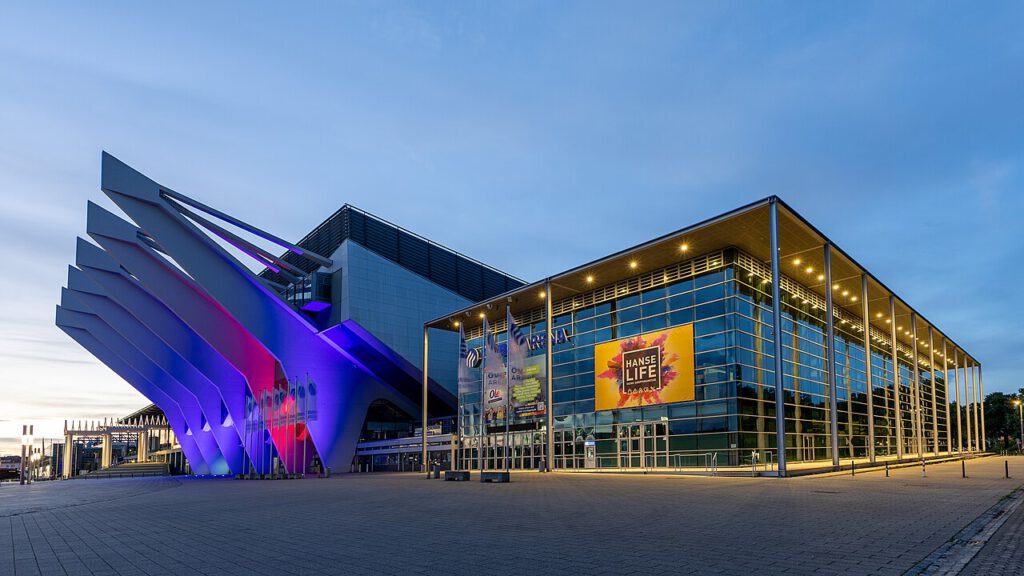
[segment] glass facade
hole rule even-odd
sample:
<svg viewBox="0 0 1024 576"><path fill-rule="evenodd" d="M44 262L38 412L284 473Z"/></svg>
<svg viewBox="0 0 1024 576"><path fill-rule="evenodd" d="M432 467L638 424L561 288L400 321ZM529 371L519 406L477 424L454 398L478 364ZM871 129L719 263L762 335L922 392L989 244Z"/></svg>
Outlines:
<svg viewBox="0 0 1024 576"><path fill-rule="evenodd" d="M777 460L774 352L770 268L737 249L727 249L668 269L651 272L564 302L553 302L553 329L563 329L569 338L552 346L553 459L555 468L654 468L769 465ZM895 455L901 441L904 454L917 454L919 438L925 452L931 452L937 436L941 452L947 450L945 410L933 409L947 405L943 375L937 371L934 402L928 354L918 350L918 384L914 384L912 351L899 344L899 393L894 390L891 339L871 327L871 387L869 391L863 322L837 306L834 321L836 412L839 459L867 458L873 421L877 456ZM832 461L832 452L825 307L823 298L785 276L781 288L782 336L786 458L789 463ZM692 323L695 395L692 401L595 411L595 344ZM546 417L539 416L508 421L508 452L504 420L480 425L480 368L474 368L470 392L459 395L460 468L478 468L481 443L486 468L504 468L506 454L515 469L539 466L546 446ZM528 335L547 335L543 308L516 318ZM479 350L483 340L480 326L467 331L467 346ZM499 342L505 339L504 322L493 325ZM546 349L540 344L530 354L543 356ZM594 458L586 458L587 444L594 445Z"/></svg>

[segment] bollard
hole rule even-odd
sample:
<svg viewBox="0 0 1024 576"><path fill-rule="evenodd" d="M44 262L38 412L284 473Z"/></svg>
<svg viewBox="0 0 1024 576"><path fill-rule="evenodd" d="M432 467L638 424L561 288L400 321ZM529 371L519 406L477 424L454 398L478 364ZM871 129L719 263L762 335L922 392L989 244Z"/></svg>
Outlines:
<svg viewBox="0 0 1024 576"><path fill-rule="evenodd" d="M966 475L965 466L965 462L962 458L961 462L962 468L962 478L967 478Z"/></svg>
<svg viewBox="0 0 1024 576"><path fill-rule="evenodd" d="M885 463L885 476L888 477L889 477L889 463L887 460Z"/></svg>
<svg viewBox="0 0 1024 576"><path fill-rule="evenodd" d="M851 476L855 476L855 461L851 461Z"/></svg>
<svg viewBox="0 0 1024 576"><path fill-rule="evenodd" d="M1006 479L1010 478L1008 470L1008 460L1004 460L1004 474Z"/></svg>
<svg viewBox="0 0 1024 576"><path fill-rule="evenodd" d="M924 460L921 461L922 469L922 478L924 478L926 477L926 473L925 462Z"/></svg>

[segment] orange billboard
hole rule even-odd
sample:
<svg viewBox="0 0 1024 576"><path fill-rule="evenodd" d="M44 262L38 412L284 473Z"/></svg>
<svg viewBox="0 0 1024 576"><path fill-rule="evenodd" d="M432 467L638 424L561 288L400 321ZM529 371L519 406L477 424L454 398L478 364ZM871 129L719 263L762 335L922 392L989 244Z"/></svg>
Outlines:
<svg viewBox="0 0 1024 576"><path fill-rule="evenodd" d="M595 345L595 410L602 410L689 401L695 399L693 324L686 325Z"/></svg>

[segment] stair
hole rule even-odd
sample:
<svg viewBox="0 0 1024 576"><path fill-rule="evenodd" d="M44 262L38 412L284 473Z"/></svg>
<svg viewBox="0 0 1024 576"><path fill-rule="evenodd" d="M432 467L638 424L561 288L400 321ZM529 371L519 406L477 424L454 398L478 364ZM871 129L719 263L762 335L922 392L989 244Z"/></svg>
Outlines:
<svg viewBox="0 0 1024 576"><path fill-rule="evenodd" d="M120 478L135 477L158 476L167 476L171 474L167 463L159 462L144 462L142 463L129 463L113 466L103 469L90 472L86 474L77 476L76 478L96 479L99 478Z"/></svg>

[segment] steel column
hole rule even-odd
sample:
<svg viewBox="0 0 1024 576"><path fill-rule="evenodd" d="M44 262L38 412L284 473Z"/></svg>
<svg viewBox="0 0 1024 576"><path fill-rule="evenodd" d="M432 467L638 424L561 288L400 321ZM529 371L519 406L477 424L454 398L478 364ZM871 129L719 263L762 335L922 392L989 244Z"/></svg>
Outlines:
<svg viewBox="0 0 1024 576"><path fill-rule="evenodd" d="M978 392L979 404L978 409L981 414L981 445L982 449L986 450L989 448L985 438L985 387L981 380L981 363L978 366Z"/></svg>
<svg viewBox="0 0 1024 576"><path fill-rule="evenodd" d="M830 398L829 406L830 416L830 430L832 461L834 467L838 469L839 463L838 439L837 388L835 370L835 353L834 312L831 285L832 287L831 244L827 241L824 245L824 253L826 318L826 358L828 366L827 373ZM851 449L850 458L854 457L851 438Z"/></svg>
<svg viewBox="0 0 1024 576"><path fill-rule="evenodd" d="M949 363L947 354L946 339L943 337L943 348L942 352L945 393L946 425L947 449L947 453L952 453L952 438L951 431L952 421L950 412L949 377Z"/></svg>
<svg viewBox="0 0 1024 576"><path fill-rule="evenodd" d="M933 453L938 456L939 450L939 441L937 419L938 411L936 390L937 386L935 366L934 339L934 332L933 327L929 325L928 329L929 343L929 351L930 355L929 359L931 375L932 420L933 440Z"/></svg>
<svg viewBox="0 0 1024 576"><path fill-rule="evenodd" d="M428 349L428 338L429 328L425 325L423 329L423 358L422 381L422 407L421 411L422 423L422 441L421 458L422 470L425 472L428 479L430 478L430 471L427 460L428 456Z"/></svg>
<svg viewBox="0 0 1024 576"><path fill-rule="evenodd" d="M912 334L913 341L912 346L913 361L912 390L914 397L912 422L914 429L915 443L917 447L918 457L923 457L923 433L921 417L922 410L920 394L920 375L918 359L918 349L917 318L916 313L911 312Z"/></svg>
<svg viewBox="0 0 1024 576"><path fill-rule="evenodd" d="M554 470L554 453L553 409L552 400L553 396L552 351L552 338L553 330L552 325L553 315L552 310L553 306L550 280L546 280L545 285L545 323L546 327L545 344L546 382L546 425L547 429L546 438L546 468L548 472Z"/></svg>
<svg viewBox="0 0 1024 576"><path fill-rule="evenodd" d="M893 366L893 384L895 395L895 406L896 434L897 440L896 444L898 461L903 458L904 445L903 428L901 405L901 399L899 367L897 351L897 343L895 319L895 297L890 293L889 301L890 317L893 320L890 323L891 353ZM870 329L868 324L864 330Z"/></svg>
<svg viewBox="0 0 1024 576"><path fill-rule="evenodd" d="M864 328L863 335L863 343L865 351L865 362L866 382L868 394L867 398L869 415L868 422L868 458L871 463L876 462L875 417L873 402L873 383L870 330L869 331L870 321L868 284L867 274L861 274L861 297L862 319Z"/></svg>
<svg viewBox="0 0 1024 576"><path fill-rule="evenodd" d="M786 476L784 384L782 349L781 284L781 274L779 252L778 223L778 198L772 197L770 201L769 212L772 291L774 361L775 408L778 473L780 477Z"/></svg>
<svg viewBox="0 0 1024 576"><path fill-rule="evenodd" d="M966 427L966 449L968 453L973 452L973 439L971 415L971 401L969 383L967 369L967 358L965 352L964 360L964 364L962 368L963 372L964 388L964 404Z"/></svg>
<svg viewBox="0 0 1024 576"><path fill-rule="evenodd" d="M975 445L977 451L984 451L985 448L982 442L983 434L980 428L979 407L980 402L976 370L976 363L973 363L971 367L972 393L972 397L974 401L973 412L974 423Z"/></svg>

